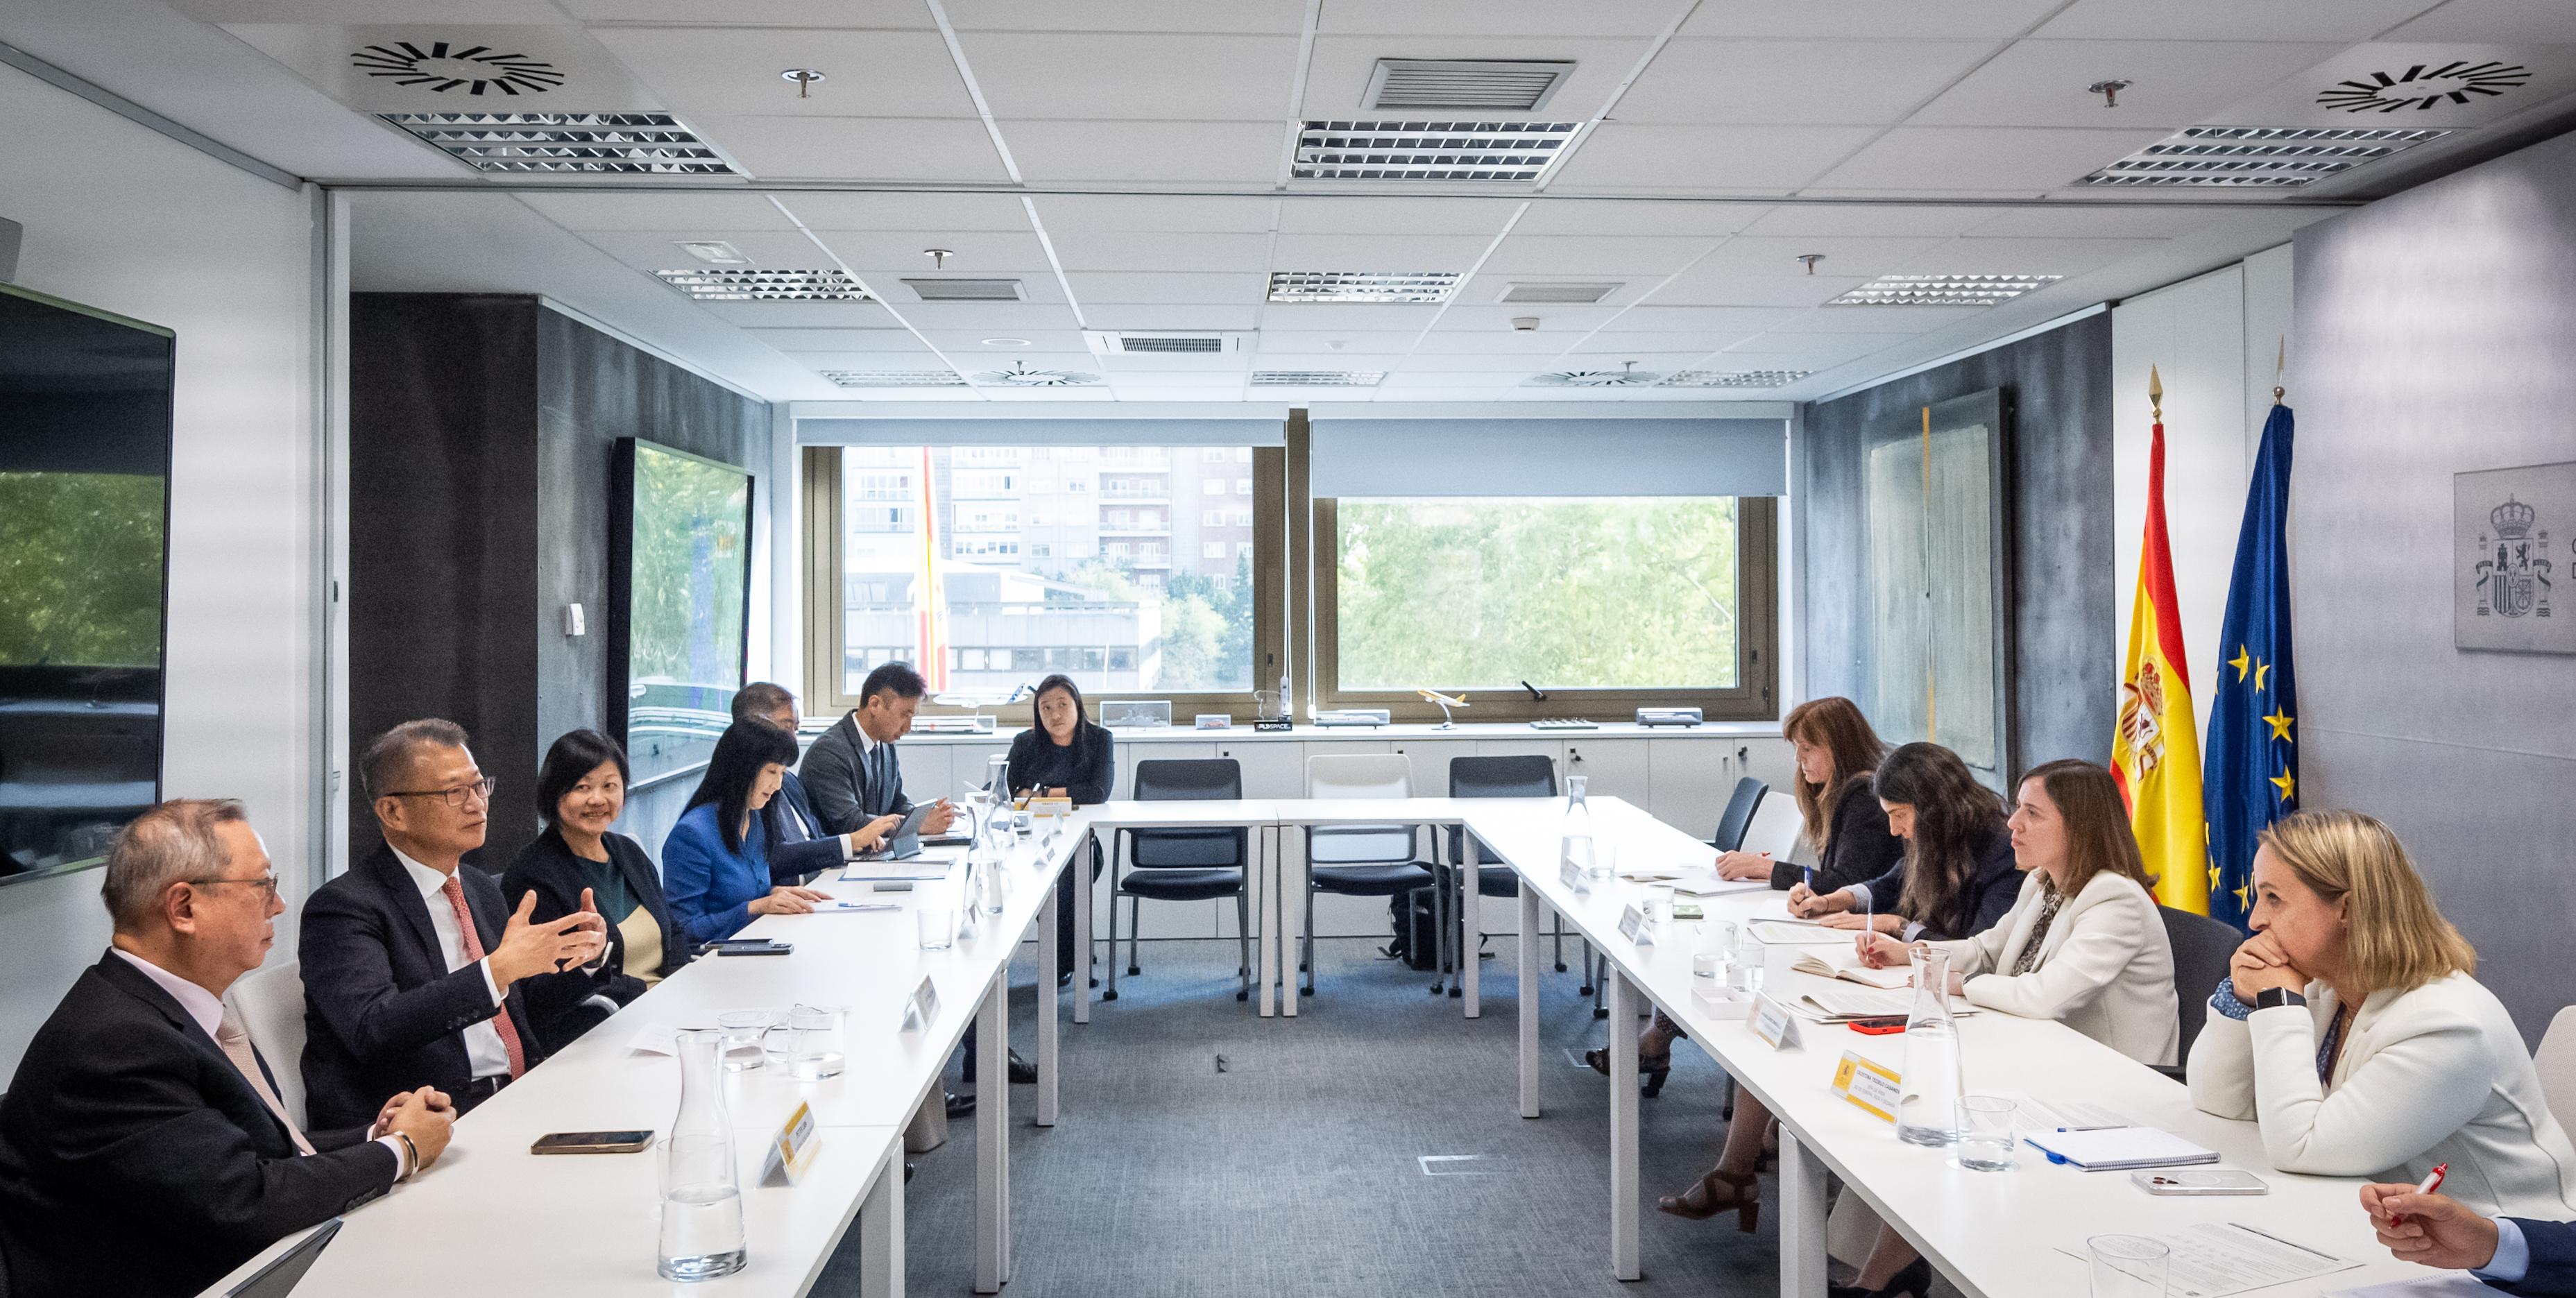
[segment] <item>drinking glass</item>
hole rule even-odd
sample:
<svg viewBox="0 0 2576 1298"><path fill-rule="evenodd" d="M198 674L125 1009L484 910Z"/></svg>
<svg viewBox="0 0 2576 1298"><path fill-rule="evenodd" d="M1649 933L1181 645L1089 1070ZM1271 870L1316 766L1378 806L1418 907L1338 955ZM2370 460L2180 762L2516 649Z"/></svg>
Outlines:
<svg viewBox="0 0 2576 1298"><path fill-rule="evenodd" d="M1698 944L1693 956L1693 972L1696 978L1719 980L1726 978L1736 939L1736 927L1731 921L1711 919L1701 922Z"/></svg>
<svg viewBox="0 0 2576 1298"><path fill-rule="evenodd" d="M947 950L953 945L957 935L956 913L953 908L925 903L915 910L920 949L928 951Z"/></svg>
<svg viewBox="0 0 2576 1298"><path fill-rule="evenodd" d="M1955 1149L1960 1167L1978 1171L2004 1171L2013 1169L2016 1138L2016 1103L2010 1099L1992 1095L1964 1095L1958 1102L1958 1138Z"/></svg>
<svg viewBox="0 0 2576 1298"><path fill-rule="evenodd" d="M791 1008L784 1021L772 1027L769 1032L786 1032L788 1037L784 1053L790 1075L798 1080L818 1080L839 1075L845 1067L844 1020L846 1011L839 1007L818 1007L799 1004Z"/></svg>
<svg viewBox="0 0 2576 1298"><path fill-rule="evenodd" d="M765 1060L763 1036L774 1020L773 1011L766 1009L739 1009L720 1012L717 1017L718 1030L721 1035L720 1054L723 1070L729 1072L751 1071L763 1067Z"/></svg>
<svg viewBox="0 0 2576 1298"><path fill-rule="evenodd" d="M1748 925L1741 930L1737 938L1729 979L1731 989L1749 996L1761 994L1766 981L1768 949Z"/></svg>
<svg viewBox="0 0 2576 1298"><path fill-rule="evenodd" d="M2168 1246L2151 1239L2129 1235L2102 1235L2088 1238L2091 1298L2165 1298L2170 1260Z"/></svg>
<svg viewBox="0 0 2576 1298"><path fill-rule="evenodd" d="M1660 924L1670 920L1675 891L1671 884L1649 883L1645 890L1645 913L1650 922Z"/></svg>

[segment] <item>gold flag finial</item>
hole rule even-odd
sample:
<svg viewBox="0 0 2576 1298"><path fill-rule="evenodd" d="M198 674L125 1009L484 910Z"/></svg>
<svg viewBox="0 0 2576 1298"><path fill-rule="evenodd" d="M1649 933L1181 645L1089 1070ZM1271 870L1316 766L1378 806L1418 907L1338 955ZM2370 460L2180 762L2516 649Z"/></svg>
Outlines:
<svg viewBox="0 0 2576 1298"><path fill-rule="evenodd" d="M2151 364L2149 390L2151 405L2155 419L2161 421L2161 398L2163 390L2157 368Z"/></svg>
<svg viewBox="0 0 2576 1298"><path fill-rule="evenodd" d="M2279 350L2276 360L2276 385L2273 391L2276 405L2283 404L2285 395L2286 345L2286 333L2280 337Z"/></svg>

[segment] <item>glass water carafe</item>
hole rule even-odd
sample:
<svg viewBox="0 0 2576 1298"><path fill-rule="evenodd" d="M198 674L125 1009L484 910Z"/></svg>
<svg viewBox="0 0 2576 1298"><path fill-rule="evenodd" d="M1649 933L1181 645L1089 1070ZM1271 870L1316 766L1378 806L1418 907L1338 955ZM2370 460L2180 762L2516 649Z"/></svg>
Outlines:
<svg viewBox="0 0 2576 1298"><path fill-rule="evenodd" d="M1919 1145L1947 1145L1956 1140L1958 1102L1964 1090L1959 1032L1947 1000L1950 965L1949 955L1929 948L1915 948L1911 959L1915 988L1905 1032L1897 1126L1900 1139Z"/></svg>
<svg viewBox="0 0 2576 1298"><path fill-rule="evenodd" d="M1584 878L1593 878L1606 871L1598 870L1599 860L1586 796L1587 778L1570 775L1567 779L1568 803L1562 823L1561 861L1571 864Z"/></svg>
<svg viewBox="0 0 2576 1298"><path fill-rule="evenodd" d="M661 1211L657 1271L664 1278L677 1281L698 1281L731 1274L746 1265L746 1243L734 1139L724 1099L718 1057L724 1033L717 1030L689 1030L678 1033L677 1050L682 1073L681 1104L660 1148Z"/></svg>

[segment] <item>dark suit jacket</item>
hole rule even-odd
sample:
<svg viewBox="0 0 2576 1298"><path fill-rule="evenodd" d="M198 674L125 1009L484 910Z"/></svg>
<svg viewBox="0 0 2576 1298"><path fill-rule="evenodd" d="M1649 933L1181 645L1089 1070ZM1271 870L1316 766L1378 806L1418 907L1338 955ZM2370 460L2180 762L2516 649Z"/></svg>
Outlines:
<svg viewBox="0 0 2576 1298"><path fill-rule="evenodd" d="M470 1106L461 1092L472 1079L462 1029L496 1015L482 970L473 965L449 972L427 908L410 875L388 846L380 845L354 868L313 892L303 912L299 950L307 1001L308 1037L303 1064L310 1112L316 1126L371 1122L387 1096L428 1084L457 1098L460 1112ZM463 867L458 876L484 950L498 946L509 916L498 883L477 868ZM512 985L504 996L529 1067L539 1062L545 1050L526 1003L531 978Z"/></svg>
<svg viewBox="0 0 2576 1298"><path fill-rule="evenodd" d="M123 1298L194 1295L275 1240L345 1212L389 1189L399 1168L392 1151L366 1140L364 1126L307 1132L318 1153L304 1158L238 1069L173 998L121 957L110 953L80 977L27 1049L0 1109L0 1218L12 1298L113 1294ZM371 1124L388 1091L373 1098L359 1122Z"/></svg>
<svg viewBox="0 0 2576 1298"><path fill-rule="evenodd" d="M645 982L626 970L626 943L615 919L609 921L608 950L597 973L574 971L524 980L528 1010L549 1053L557 1051L606 1016L590 998L603 995L622 1007L644 993ZM506 903L512 910L531 891L539 897L530 917L536 922L547 922L579 909L582 891L588 884L583 861L572 853L557 830L549 826L522 850L500 880ZM662 930L663 957L653 974L665 977L689 961L688 944L677 934L653 861L632 838L610 832L602 837L612 861L638 905L652 916Z"/></svg>
<svg viewBox="0 0 2576 1298"><path fill-rule="evenodd" d="M1889 831L1886 814L1877 799L1870 780L1864 777L1848 782L1831 814L1831 832L1813 874L1812 889L1821 894L1876 879L1901 862L1905 844ZM1771 885L1784 891L1807 877L1803 868L1782 860L1775 864Z"/></svg>
<svg viewBox="0 0 2576 1298"><path fill-rule="evenodd" d="M1927 920L1922 937L1933 940L1952 940L1978 935L2001 920L2018 897L2022 882L2008 832L1996 831L1977 848L1977 860L1957 909L1967 919L1964 932L1950 933L1937 917L1916 917ZM1882 913L1893 911L1903 889L1907 863L1902 859L1877 879L1867 881L1876 909Z"/></svg>
<svg viewBox="0 0 2576 1298"><path fill-rule="evenodd" d="M852 832L879 815L910 813L913 803L903 795L899 761L891 745L882 745L881 772L867 759L853 711L812 742L801 762L802 790L826 831L837 834Z"/></svg>
<svg viewBox="0 0 2576 1298"><path fill-rule="evenodd" d="M2566 1298L2576 1294L2576 1224L2514 1218L2529 1248L2530 1263L2524 1279L2512 1284L2493 1286L2505 1292L2520 1295L2535 1295L2544 1298Z"/></svg>
<svg viewBox="0 0 2576 1298"><path fill-rule="evenodd" d="M839 868L845 858L837 832L827 829L815 813L798 771L784 771L781 790L762 811L769 821L770 865L779 882L795 882L820 871Z"/></svg>

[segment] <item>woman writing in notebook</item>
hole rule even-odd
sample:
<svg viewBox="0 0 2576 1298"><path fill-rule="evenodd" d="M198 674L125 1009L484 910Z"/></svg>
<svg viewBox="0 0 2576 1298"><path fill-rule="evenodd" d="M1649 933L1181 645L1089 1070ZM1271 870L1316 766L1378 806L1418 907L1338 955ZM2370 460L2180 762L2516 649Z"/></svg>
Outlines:
<svg viewBox="0 0 2576 1298"><path fill-rule="evenodd" d="M2482 1214L2561 1220L2576 1216L2576 1150L2550 1113L2521 1035L2499 1000L2473 977L2476 953L2437 909L2401 844L2383 823L2351 811L2302 811L2287 816L2262 833L2253 865L2252 936L2240 947L2212 1002L2212 1015L2189 1052L2188 1080L2195 1105L2220 1117L2257 1121L2273 1167L2289 1172L2417 1183L2437 1164L2449 1165L2443 1193Z"/></svg>

